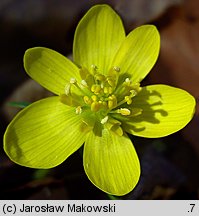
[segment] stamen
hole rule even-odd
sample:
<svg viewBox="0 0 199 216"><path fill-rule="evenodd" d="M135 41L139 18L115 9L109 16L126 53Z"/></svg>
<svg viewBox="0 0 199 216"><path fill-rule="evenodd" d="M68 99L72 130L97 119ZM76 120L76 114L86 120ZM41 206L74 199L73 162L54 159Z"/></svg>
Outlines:
<svg viewBox="0 0 199 216"><path fill-rule="evenodd" d="M91 111L96 112L100 109L100 105L99 102L95 101L93 103L92 101L91 107Z"/></svg>
<svg viewBox="0 0 199 216"><path fill-rule="evenodd" d="M105 124L108 120L108 116L107 116L101 120L101 124Z"/></svg>
<svg viewBox="0 0 199 216"><path fill-rule="evenodd" d="M111 94L113 92L113 88L111 87L107 87L106 85L103 89L104 94Z"/></svg>
<svg viewBox="0 0 199 216"><path fill-rule="evenodd" d="M130 87L132 83L132 81L128 78L127 77L123 83L123 86L128 87Z"/></svg>
<svg viewBox="0 0 199 216"><path fill-rule="evenodd" d="M105 87L103 88L104 94L108 94L109 90L108 92L108 87Z"/></svg>
<svg viewBox="0 0 199 216"><path fill-rule="evenodd" d="M82 79L81 84L78 84L77 80L75 78L71 78L70 81L70 85L72 85L76 87L81 93L83 92L87 94L88 92L88 95L90 91L89 90L85 88L87 84L85 80L83 80Z"/></svg>
<svg viewBox="0 0 199 216"><path fill-rule="evenodd" d="M126 101L129 106L132 102L131 96L125 96L125 101Z"/></svg>
<svg viewBox="0 0 199 216"><path fill-rule="evenodd" d="M81 80L81 85L84 87L88 87L88 85L86 81L85 80Z"/></svg>
<svg viewBox="0 0 199 216"><path fill-rule="evenodd" d="M95 90L95 94L99 94L101 90L101 86L99 85L97 85Z"/></svg>
<svg viewBox="0 0 199 216"><path fill-rule="evenodd" d="M92 63L91 68L97 70L97 66L93 64Z"/></svg>
<svg viewBox="0 0 199 216"><path fill-rule="evenodd" d="M92 95L91 98L93 101L97 101L98 99L99 98L95 95Z"/></svg>
<svg viewBox="0 0 199 216"><path fill-rule="evenodd" d="M91 67L93 73L95 74L97 70L98 69L96 65L92 64Z"/></svg>
<svg viewBox="0 0 199 216"><path fill-rule="evenodd" d="M138 92L135 90L130 90L131 95L129 96L132 97L136 96Z"/></svg>
<svg viewBox="0 0 199 216"><path fill-rule="evenodd" d="M140 87L140 83L135 83L132 87L137 93L141 91L142 88Z"/></svg>
<svg viewBox="0 0 199 216"><path fill-rule="evenodd" d="M99 94L101 90L101 86L96 84L94 84L93 86L92 84L91 90L93 93L98 94Z"/></svg>
<svg viewBox="0 0 199 216"><path fill-rule="evenodd" d="M71 78L70 81L71 84L74 84L78 81L74 78Z"/></svg>
<svg viewBox="0 0 199 216"><path fill-rule="evenodd" d="M76 109L76 114L81 114L82 113L82 109L81 106L78 106Z"/></svg>
<svg viewBox="0 0 199 216"><path fill-rule="evenodd" d="M116 72L120 72L120 68L116 66L113 67L113 68Z"/></svg>
<svg viewBox="0 0 199 216"><path fill-rule="evenodd" d="M121 113L119 114L126 116L131 114L131 111L129 109L125 108L121 108L117 110L117 113Z"/></svg>
<svg viewBox="0 0 199 216"><path fill-rule="evenodd" d="M115 95L112 95L108 97L108 108L111 109L112 109L117 106L117 99Z"/></svg>
<svg viewBox="0 0 199 216"><path fill-rule="evenodd" d="M71 85L69 84L66 85L64 91L65 89L65 94L68 95L70 94Z"/></svg>
<svg viewBox="0 0 199 216"><path fill-rule="evenodd" d="M91 105L92 101L91 100L88 96L84 96L83 98L85 103L89 105Z"/></svg>
<svg viewBox="0 0 199 216"><path fill-rule="evenodd" d="M112 87L108 87L108 92L110 95L113 91Z"/></svg>
<svg viewBox="0 0 199 216"><path fill-rule="evenodd" d="M128 78L126 78L125 81L127 83L131 83L131 80Z"/></svg>

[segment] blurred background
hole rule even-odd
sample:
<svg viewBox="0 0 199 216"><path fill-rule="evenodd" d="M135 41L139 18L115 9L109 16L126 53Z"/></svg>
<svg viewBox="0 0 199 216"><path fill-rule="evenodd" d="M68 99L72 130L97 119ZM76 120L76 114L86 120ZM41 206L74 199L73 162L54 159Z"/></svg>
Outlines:
<svg viewBox="0 0 199 216"><path fill-rule="evenodd" d="M26 75L23 66L23 55L26 49L36 46L44 46L55 50L67 56L71 54L74 33L77 23L88 9L93 5L99 3L106 3L112 6L122 17L127 33L137 26L148 23L156 25L161 35L161 50L159 58L151 73L144 81L142 85L158 83L162 83L182 88L190 92L197 99L197 106L196 113L192 121L181 131L167 137L159 139L148 139L132 137L133 141L141 162L142 174L139 183L133 191L120 199L199 199L199 193L199 78L199 1L195 0L109 0L102 1L88 0L83 1L79 0L0 0L0 117L0 132L2 137L8 124L19 109L9 106L8 101L24 101L31 102L50 95L50 94ZM110 199L107 195L94 187L87 178L83 169L81 153L79 150L58 167L48 170L39 170L22 167L11 162L1 147L0 152L0 199Z"/></svg>

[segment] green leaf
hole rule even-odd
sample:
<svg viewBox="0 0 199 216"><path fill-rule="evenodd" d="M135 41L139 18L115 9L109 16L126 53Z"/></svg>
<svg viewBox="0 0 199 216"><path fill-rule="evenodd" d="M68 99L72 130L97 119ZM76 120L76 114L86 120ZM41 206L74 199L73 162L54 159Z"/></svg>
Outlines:
<svg viewBox="0 0 199 216"><path fill-rule="evenodd" d="M23 101L19 102L17 102L11 101L13 102L8 102L8 105L14 107L20 108L24 108L31 104L30 102L24 102L26 101L22 102Z"/></svg>
<svg viewBox="0 0 199 216"><path fill-rule="evenodd" d="M79 69L68 59L62 55L55 51L47 48L41 47L34 47L36 48L31 48L26 51L24 57L24 65L25 69L29 76L40 84L47 89L52 92L58 95L63 94L66 86L70 80L71 78L75 78L79 81L80 80Z"/></svg>
<svg viewBox="0 0 199 216"><path fill-rule="evenodd" d="M33 178L34 180L38 180L46 178L48 176L52 169L36 169L33 174Z"/></svg>
<svg viewBox="0 0 199 216"><path fill-rule="evenodd" d="M134 135L151 138L161 137L169 135L178 131L187 125L193 117L195 109L195 99L187 92L181 89L165 85L152 85L150 86L145 86L142 90L137 96L133 98L132 106L138 108L142 109L142 114L135 116L131 118L127 121L123 121L123 128L128 132Z"/></svg>
<svg viewBox="0 0 199 216"><path fill-rule="evenodd" d="M102 190L107 193L115 195L120 196L124 195L130 192L136 185L139 179L140 173L140 166L138 157L131 141L126 135L122 136L118 136L112 132L107 129L102 129L102 136L96 136L92 131L88 136L85 142L83 160L84 158L84 168L86 173L88 177L94 185Z"/></svg>
<svg viewBox="0 0 199 216"><path fill-rule="evenodd" d="M113 195L109 194L107 194L107 197L111 200L119 200L119 198Z"/></svg>
<svg viewBox="0 0 199 216"><path fill-rule="evenodd" d="M81 122L81 117L75 113L75 108L68 107L59 101L59 97L55 96L40 100L32 104L17 114L17 115L8 126L4 136L4 147L5 151L10 158L12 160L16 163L25 166L35 168L51 168L60 164L83 144L85 139L83 134L80 129Z"/></svg>
<svg viewBox="0 0 199 216"><path fill-rule="evenodd" d="M79 65L88 69L91 69L92 64L93 65L97 66L99 72L103 74L107 74L113 65L111 65L113 58L124 39L125 38L125 34L122 22L119 16L107 5L96 5L89 10L79 23L76 30L74 40L73 51L74 57L74 61Z"/></svg>
<svg viewBox="0 0 199 216"><path fill-rule="evenodd" d="M114 65L120 68L120 75L125 74L123 75L126 79L127 77L129 78L135 83L139 82L144 79L154 65L158 57L160 46L160 36L155 26L151 25L144 25L137 28L131 32L129 34L126 38L124 42L123 42L114 59L113 64ZM124 81L123 79L122 82Z"/></svg>

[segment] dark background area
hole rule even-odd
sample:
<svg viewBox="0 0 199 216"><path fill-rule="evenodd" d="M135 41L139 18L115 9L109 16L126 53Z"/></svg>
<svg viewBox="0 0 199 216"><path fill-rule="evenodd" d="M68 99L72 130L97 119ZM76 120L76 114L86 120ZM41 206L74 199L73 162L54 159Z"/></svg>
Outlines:
<svg viewBox="0 0 199 216"><path fill-rule="evenodd" d="M28 78L23 67L23 56L26 49L36 46L44 46L55 50L67 56L71 54L74 31L78 22L87 10L93 5L99 3L108 3L122 16L127 33L137 26L147 23L155 24L161 33L161 50L159 58L151 73L144 81L142 85L162 83L182 88L192 93L198 102L199 98L199 2L195 0L120 0L110 1L50 0L0 0L0 104L0 131L2 139L6 127L18 110L7 105L8 101L34 101L49 95L47 91ZM199 109L197 104L196 113L193 120L181 131L167 137L159 139L146 139L131 136L141 162L142 174L139 183L133 191L120 199L199 199L199 193ZM81 151L78 151L67 159L62 165L49 170L39 170L22 167L11 162L1 147L0 152L0 199L108 199L109 197L91 184L83 170ZM0 145L3 146L3 140Z"/></svg>

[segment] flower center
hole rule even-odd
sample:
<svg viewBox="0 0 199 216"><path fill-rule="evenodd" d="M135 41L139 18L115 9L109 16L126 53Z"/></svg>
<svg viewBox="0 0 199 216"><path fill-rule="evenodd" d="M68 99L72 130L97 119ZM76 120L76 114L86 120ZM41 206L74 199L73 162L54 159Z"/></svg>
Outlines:
<svg viewBox="0 0 199 216"><path fill-rule="evenodd" d="M81 114L85 111L89 110L97 116L100 121L102 125L109 123L113 128L113 125L120 135L124 133L119 129L121 124L118 120L113 121L113 119L117 119L118 116L126 116L130 117L141 112L141 110L137 110L132 108L132 98L136 96L141 89L139 83L133 84L132 83L129 77L125 77L122 81L119 75L120 69L118 66L114 66L109 72L106 76L100 73L96 65L91 65L92 74L85 68L81 68L79 72L82 79L79 83L75 78L71 78L69 82L65 87L65 94L60 95L60 100L65 104L71 106L76 107L76 114Z"/></svg>

